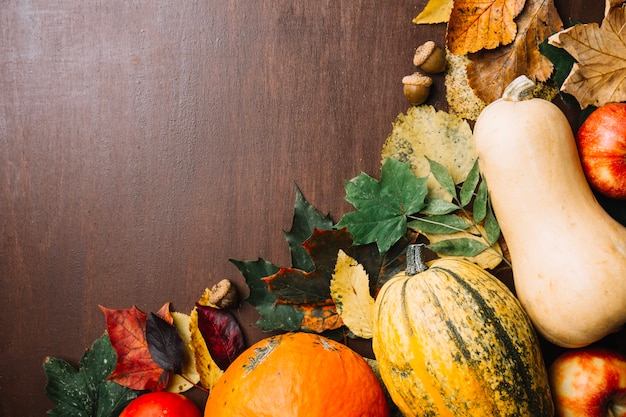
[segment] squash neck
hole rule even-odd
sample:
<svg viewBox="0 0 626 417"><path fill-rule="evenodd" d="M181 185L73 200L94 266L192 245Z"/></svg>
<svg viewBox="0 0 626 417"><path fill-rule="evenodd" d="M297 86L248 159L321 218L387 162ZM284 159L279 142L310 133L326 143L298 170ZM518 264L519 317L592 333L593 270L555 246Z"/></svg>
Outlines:
<svg viewBox="0 0 626 417"><path fill-rule="evenodd" d="M415 275L424 271L428 268L427 267L424 261L424 249L425 245L422 243L418 244L412 244L407 247L406 262L406 267L405 274L409 276Z"/></svg>
<svg viewBox="0 0 626 417"><path fill-rule="evenodd" d="M517 102L527 100L533 98L533 93L536 86L534 82L525 75L521 75L512 81L505 89L501 98L506 101L512 101Z"/></svg>

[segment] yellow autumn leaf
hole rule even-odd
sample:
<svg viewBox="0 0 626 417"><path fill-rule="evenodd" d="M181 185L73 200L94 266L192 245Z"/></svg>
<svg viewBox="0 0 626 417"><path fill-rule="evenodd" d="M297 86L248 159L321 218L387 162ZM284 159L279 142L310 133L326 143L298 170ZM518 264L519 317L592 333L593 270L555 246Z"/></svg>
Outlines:
<svg viewBox="0 0 626 417"><path fill-rule="evenodd" d="M411 21L415 24L431 24L444 23L448 21L453 7L453 0L429 0L429 1L421 12Z"/></svg>
<svg viewBox="0 0 626 417"><path fill-rule="evenodd" d="M626 25L626 7L613 7L607 2L608 11L601 24L594 23L586 24L578 24L554 34L548 39L551 45L565 49L577 62L573 66L568 76L561 87L561 91L570 94L576 98L582 108L592 105L598 107L611 102L621 102L626 101L626 34L623 29Z"/></svg>
<svg viewBox="0 0 626 417"><path fill-rule="evenodd" d="M341 250L338 254L337 260L334 272L331 279L330 286L331 296L336 306L338 312L343 322L356 336L367 339L372 338L372 323L375 305L375 301L370 294L369 283L369 278L364 268L354 259Z"/></svg>
<svg viewBox="0 0 626 417"><path fill-rule="evenodd" d="M196 369L196 363L194 353L190 346L191 336L189 328L190 316L179 312L171 312L173 323L177 330L185 346L182 373L171 375L168 382L167 391L178 393L186 391L192 388L196 384L200 382L200 377Z"/></svg>
<svg viewBox="0 0 626 417"><path fill-rule="evenodd" d="M506 45L512 42L517 34L517 26L514 20L524 8L525 0L455 0L448 22L446 38L448 47L455 55L463 55L485 49L493 49L501 45Z"/></svg>
<svg viewBox="0 0 626 417"><path fill-rule="evenodd" d="M461 118L427 105L409 107L406 113L400 114L393 123L392 131L384 143L381 155L383 163L387 158L393 158L402 162L409 163L415 175L421 178L427 176L428 197L452 201L452 196L445 191L430 172L430 165L426 157L445 166L457 185L464 181L472 167L476 158L476 153L469 124Z"/></svg>
<svg viewBox="0 0 626 417"><path fill-rule="evenodd" d="M195 359L197 373L199 374L200 385L208 389L212 388L221 376L223 372L214 361L209 352L205 341L198 327L198 315L197 310L195 307L189 315L189 324L190 338L189 347L193 352Z"/></svg>

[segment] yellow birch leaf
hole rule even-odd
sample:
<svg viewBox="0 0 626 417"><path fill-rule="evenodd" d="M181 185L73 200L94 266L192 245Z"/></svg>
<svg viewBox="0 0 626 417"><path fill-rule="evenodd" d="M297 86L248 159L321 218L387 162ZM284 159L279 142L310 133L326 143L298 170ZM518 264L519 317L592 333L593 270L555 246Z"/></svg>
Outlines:
<svg viewBox="0 0 626 417"><path fill-rule="evenodd" d="M446 38L448 48L456 55L463 55L485 49L493 49L501 45L506 45L512 42L517 34L517 26L514 20L523 9L525 4L525 0L455 0L448 23Z"/></svg>
<svg viewBox="0 0 626 417"><path fill-rule="evenodd" d="M621 102L626 101L626 34L623 29L626 24L626 7L612 7L608 11L600 26L596 23L584 24L578 24L552 35L549 39L550 44L564 49L577 61L562 85L560 90L575 97L582 108L592 105L598 107L611 102Z"/></svg>
<svg viewBox="0 0 626 417"><path fill-rule="evenodd" d="M338 254L336 265L330 284L331 296L344 323L356 336L367 339L372 338L372 323L375 306L375 302L373 298L370 294L369 283L369 278L364 268L354 259L341 250Z"/></svg>
<svg viewBox="0 0 626 417"><path fill-rule="evenodd" d="M393 123L392 131L384 143L381 156L383 162L388 158L393 158L402 162L409 163L414 174L421 178L428 176L427 185L429 198L440 198L448 201L452 201L452 196L445 191L430 172L430 165L426 157L439 163L446 167L456 184L463 182L474 164L476 156L471 129L467 121L428 105L410 107L406 113L400 114Z"/></svg>
<svg viewBox="0 0 626 417"><path fill-rule="evenodd" d="M430 0L420 14L414 18L412 22L415 24L435 24L448 22L453 5L453 0Z"/></svg>
<svg viewBox="0 0 626 417"><path fill-rule="evenodd" d="M194 353L190 346L191 336L189 328L190 316L179 312L171 312L173 323L177 330L185 346L182 373L171 375L168 381L167 391L178 393L186 391L194 387L194 384L200 383L200 377L196 369L196 363Z"/></svg>
<svg viewBox="0 0 626 417"><path fill-rule="evenodd" d="M210 390L215 384L221 376L223 372L214 361L209 352L205 341L198 327L198 316L197 309L195 308L191 311L189 322L190 338L189 347L193 352L195 359L197 373L199 374L200 385Z"/></svg>

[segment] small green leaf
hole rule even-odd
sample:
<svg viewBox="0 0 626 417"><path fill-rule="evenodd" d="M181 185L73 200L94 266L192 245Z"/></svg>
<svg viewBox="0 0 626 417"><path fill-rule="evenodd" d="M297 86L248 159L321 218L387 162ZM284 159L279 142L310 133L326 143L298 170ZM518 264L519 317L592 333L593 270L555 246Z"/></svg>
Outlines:
<svg viewBox="0 0 626 417"><path fill-rule="evenodd" d="M489 247L486 245L474 239L466 238L459 238L446 240L427 245L427 247L437 253L450 256L456 256L469 257L476 256Z"/></svg>
<svg viewBox="0 0 626 417"><path fill-rule="evenodd" d="M316 228L322 230L331 230L333 223L329 216L325 216L311 205L303 196L299 188L295 185L296 193L296 197L294 205L294 211L291 230L289 232L285 232L285 236L290 248L292 263L293 267L306 271L313 271L314 265L309 255L301 244L308 239Z"/></svg>
<svg viewBox="0 0 626 417"><path fill-rule="evenodd" d="M408 223L408 227L422 233L447 234L462 231L471 226L465 219L453 214L448 215L434 216L428 216L416 218Z"/></svg>
<svg viewBox="0 0 626 417"><path fill-rule="evenodd" d="M415 177L409 165L388 157L383 164L380 182L363 173L346 183L346 200L352 204L358 211L345 214L335 227L339 228L346 227L354 239L354 245L362 245L376 242L382 255L406 233L407 216L419 212L425 205L424 200L427 193L427 179Z"/></svg>
<svg viewBox="0 0 626 417"><path fill-rule="evenodd" d="M492 209L490 205L486 215L485 224L486 238L490 245L492 245L498 240L501 231Z"/></svg>
<svg viewBox="0 0 626 417"><path fill-rule="evenodd" d="M474 221L478 223L484 219L486 215L487 208L487 204L489 199L488 193L488 189L485 181L482 181L478 188L476 197L474 201L473 207L473 211Z"/></svg>
<svg viewBox="0 0 626 417"><path fill-rule="evenodd" d="M477 185L480 179L480 173L478 164L478 160L476 160L461 187L460 193L459 193L461 205L464 206L468 205L470 203Z"/></svg>
<svg viewBox="0 0 626 417"><path fill-rule="evenodd" d="M445 191L449 193L453 198L456 198L456 190L455 183L451 175L445 166L427 157L431 172L437 181L442 187Z"/></svg>
<svg viewBox="0 0 626 417"><path fill-rule="evenodd" d="M426 204L424 208L420 212L421 214L428 215L441 215L448 214L460 209L461 207L456 204L447 201L442 199L436 198L426 199Z"/></svg>

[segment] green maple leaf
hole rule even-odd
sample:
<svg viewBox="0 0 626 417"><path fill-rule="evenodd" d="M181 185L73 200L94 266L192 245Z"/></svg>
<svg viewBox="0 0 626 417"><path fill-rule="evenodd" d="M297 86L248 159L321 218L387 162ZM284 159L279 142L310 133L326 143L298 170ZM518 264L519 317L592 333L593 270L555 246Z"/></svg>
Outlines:
<svg viewBox="0 0 626 417"><path fill-rule="evenodd" d="M296 185L296 199L294 205L294 211L291 230L284 233L290 248L293 267L306 271L312 271L315 266L308 253L302 245L312 234L315 229L322 230L332 230L333 222L328 215L323 215L304 198L299 188Z"/></svg>
<svg viewBox="0 0 626 417"><path fill-rule="evenodd" d="M428 192L427 185L427 177L419 178L414 175L408 163L401 162L392 158L387 158L384 163L381 170L381 177L379 181L363 173L346 183L346 199L358 210L344 215L335 227L346 227L353 237L355 245L362 245L376 242L381 254L385 253L400 239L405 235L407 228L407 217L420 211L426 205L425 198Z"/></svg>
<svg viewBox="0 0 626 417"><path fill-rule="evenodd" d="M51 357L45 359L43 366L47 381L45 389L47 397L57 406L46 413L51 416L66 417L117 417L128 404L142 392L136 391L107 380L116 366L117 360L116 354L110 342L108 335L104 334L93 343L92 347L85 352L81 358L78 370L64 360Z"/></svg>
<svg viewBox="0 0 626 417"><path fill-rule="evenodd" d="M254 324L265 331L281 330L288 331L294 331L299 329L305 314L292 305L281 304L277 304L277 298L269 289L263 278L273 275L281 269L266 260L261 259L250 261L229 260L236 266L245 279L250 291L247 301L254 306L260 315L259 320Z"/></svg>

